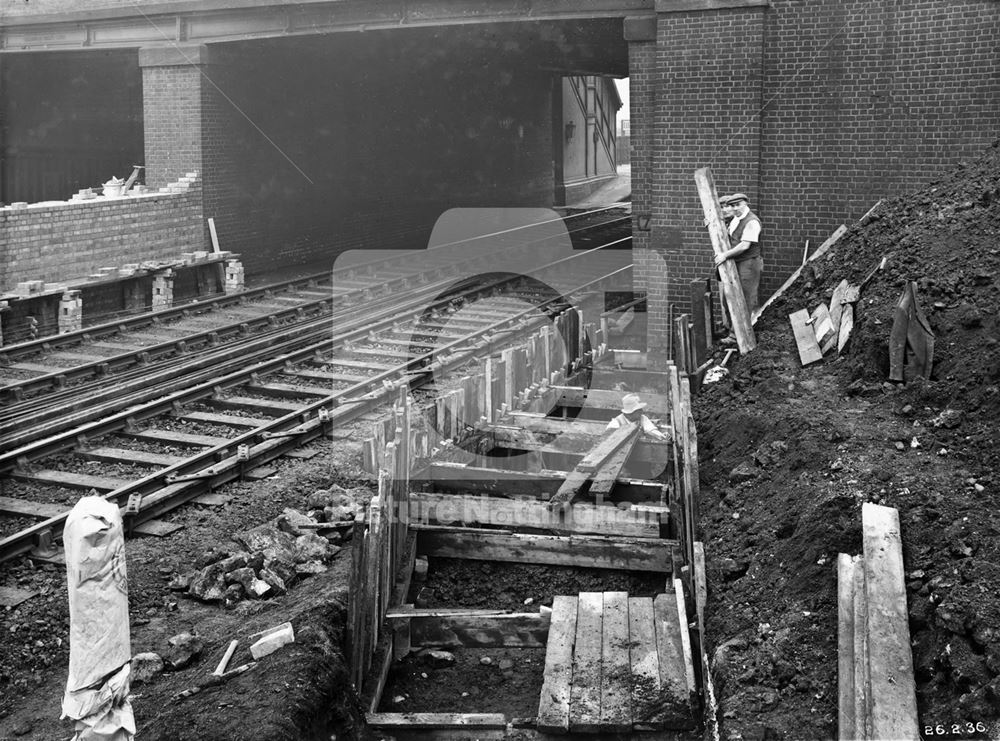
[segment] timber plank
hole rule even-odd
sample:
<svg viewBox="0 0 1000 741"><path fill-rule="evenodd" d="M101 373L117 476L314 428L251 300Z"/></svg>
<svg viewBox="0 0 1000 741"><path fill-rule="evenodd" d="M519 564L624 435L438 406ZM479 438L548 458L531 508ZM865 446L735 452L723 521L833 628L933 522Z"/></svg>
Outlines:
<svg viewBox="0 0 1000 741"><path fill-rule="evenodd" d="M564 530L568 532L655 538L659 537L659 522L664 513L660 511L645 511L641 509L623 509L615 506L578 503L561 511L550 508L548 504L532 498L511 499L498 497L464 496L423 492L411 492L409 499L410 522L445 524L458 523Z"/></svg>
<svg viewBox="0 0 1000 741"><path fill-rule="evenodd" d="M557 406L574 407L585 407L621 411L622 393L617 391L569 386L551 386L550 388L560 394L556 402ZM669 397L661 394L643 393L640 399L647 404L647 412L654 415L669 415L670 405Z"/></svg>
<svg viewBox="0 0 1000 741"><path fill-rule="evenodd" d="M855 663L854 582L856 559L841 552L838 556L838 740L843 741L853 741L857 738L864 738L855 735Z"/></svg>
<svg viewBox="0 0 1000 741"><path fill-rule="evenodd" d="M75 450L76 454L85 459L108 462L120 462L149 467L167 467L183 461L185 457L111 447L98 447L98 448Z"/></svg>
<svg viewBox="0 0 1000 741"><path fill-rule="evenodd" d="M0 496L0 512L17 515L46 519L62 515L68 511L69 507L61 505L40 503Z"/></svg>
<svg viewBox="0 0 1000 741"><path fill-rule="evenodd" d="M570 697L569 732L596 732L600 730L602 653L603 647L603 592L584 592L579 594L575 644L573 662L573 673Z"/></svg>
<svg viewBox="0 0 1000 741"><path fill-rule="evenodd" d="M473 714L449 713L381 713L366 713L367 724L377 728L399 730L466 728L485 729L505 729L507 725L506 717L502 714L487 713Z"/></svg>
<svg viewBox="0 0 1000 741"><path fill-rule="evenodd" d="M606 460L595 473L589 492L597 497L599 502L610 493L624 466L631 456L639 436L639 428L636 424L635 436L631 438L631 443L626 442Z"/></svg>
<svg viewBox="0 0 1000 741"><path fill-rule="evenodd" d="M261 399L236 395L223 398L214 398L209 402L213 406L221 409L242 410L266 414L281 415L300 410L304 404L298 402L282 401L275 399Z"/></svg>
<svg viewBox="0 0 1000 741"><path fill-rule="evenodd" d="M578 598L569 596L555 596L553 600L553 608L549 633L547 642L543 684L541 689L537 722L539 730L551 732L565 732L569 730L570 697L573 671L573 652L575 643L578 608Z"/></svg>
<svg viewBox="0 0 1000 741"><path fill-rule="evenodd" d="M848 303L843 308L837 345L838 354L842 352L850 337L854 324L854 307Z"/></svg>
<svg viewBox="0 0 1000 741"><path fill-rule="evenodd" d="M267 418L245 417L207 412L194 411L190 412L183 412L177 416L181 419L185 420L232 426L254 428L268 424L272 420Z"/></svg>
<svg viewBox="0 0 1000 741"><path fill-rule="evenodd" d="M832 323L829 310L825 303L820 303L811 314L812 326L817 343L821 347L821 351L825 351L826 347L831 339L835 339L837 335Z"/></svg>
<svg viewBox="0 0 1000 741"><path fill-rule="evenodd" d="M278 383L251 383L245 387L250 391L280 398L317 397L327 397L336 393L331 387L325 387L309 385L301 385Z"/></svg>
<svg viewBox="0 0 1000 741"><path fill-rule="evenodd" d="M678 543L673 540L573 535L569 536L536 535L482 531L448 532L420 530L420 554L430 556L574 566L580 567L648 571L667 573L672 569L671 551Z"/></svg>
<svg viewBox="0 0 1000 741"><path fill-rule="evenodd" d="M789 319L793 330L800 359L802 365L806 366L822 359L822 353L812 329L809 323L810 317L809 313L805 308L789 315Z"/></svg>
<svg viewBox="0 0 1000 741"><path fill-rule="evenodd" d="M629 610L628 594L624 592L605 592L603 596L603 624L602 631L600 727L602 731L619 732L630 731L633 721L631 702L631 676L629 652Z"/></svg>
<svg viewBox="0 0 1000 741"><path fill-rule="evenodd" d="M13 478L24 481L30 481L69 488L89 490L94 489L100 492L112 491L128 484L129 480L73 473L47 469L31 472L15 471L10 474Z"/></svg>
<svg viewBox="0 0 1000 741"><path fill-rule="evenodd" d="M282 371L282 375L299 377L304 379L324 381L335 381L351 383L358 383L367 380L367 377L358 375L339 373L329 371L313 370L296 368L293 370L286 370Z"/></svg>
<svg viewBox="0 0 1000 741"><path fill-rule="evenodd" d="M485 648L511 647L526 648L544 648L550 628L550 618L536 613L510 613L506 614L475 616L464 615L414 616L406 618L410 626L410 646L455 648L462 647Z"/></svg>
<svg viewBox="0 0 1000 741"><path fill-rule="evenodd" d="M147 535L158 537L165 537L183 528L185 525L155 519L151 519L136 525L132 528L132 532Z"/></svg>
<svg viewBox="0 0 1000 741"><path fill-rule="evenodd" d="M835 288L830 300L829 315L835 336L839 335L841 319L843 312L846 295L850 285L845 278Z"/></svg>
<svg viewBox="0 0 1000 741"><path fill-rule="evenodd" d="M687 663L681 633L682 627L677 608L676 596L672 594L660 594L653 601L654 618L660 678L660 698L665 728L674 729L689 729L694 725L690 699L691 688L688 684ZM686 631L686 619L683 626Z"/></svg>
<svg viewBox="0 0 1000 741"><path fill-rule="evenodd" d="M629 598L628 603L629 629L629 658L631 674L631 695L633 727L637 730L662 730L664 726L663 710L660 698L660 679L652 598Z"/></svg>
<svg viewBox="0 0 1000 741"><path fill-rule="evenodd" d="M590 473L578 469L569 473L563 480L558 489L550 500L550 506L570 505L576 497L584 493L584 490L590 480Z"/></svg>
<svg viewBox="0 0 1000 741"><path fill-rule="evenodd" d="M13 608L39 594L37 591L30 591L12 587L4 587L0 586L0 607Z"/></svg>
<svg viewBox="0 0 1000 741"><path fill-rule="evenodd" d="M871 718L873 738L919 738L912 655L910 646L906 595L899 519L897 509L866 503L862 507L865 595L868 609L867 622L868 661L871 685Z"/></svg>
<svg viewBox="0 0 1000 741"><path fill-rule="evenodd" d="M564 481L550 501L553 505L569 503L581 493L587 481L595 471L603 467L610 458L615 459L606 475L611 476L610 482L605 484L608 493L638 438L640 429L638 423L630 423L615 430L595 446L576 466L574 470ZM623 456L615 457L620 451L624 451Z"/></svg>
<svg viewBox="0 0 1000 741"><path fill-rule="evenodd" d="M384 371L393 370L399 366L394 365L390 365L373 361L365 361L335 358L318 362L325 367L329 366L351 368L368 371Z"/></svg>
<svg viewBox="0 0 1000 741"><path fill-rule="evenodd" d="M143 431L133 432L124 431L117 434L137 439L194 446L213 447L227 442L227 438L214 436L195 434L156 428L149 428Z"/></svg>

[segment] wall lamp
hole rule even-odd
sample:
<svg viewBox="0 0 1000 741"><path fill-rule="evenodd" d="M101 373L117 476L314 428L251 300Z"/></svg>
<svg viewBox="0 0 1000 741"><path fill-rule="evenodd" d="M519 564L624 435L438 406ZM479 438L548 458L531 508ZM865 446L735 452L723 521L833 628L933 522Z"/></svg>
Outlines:
<svg viewBox="0 0 1000 741"><path fill-rule="evenodd" d="M573 139L575 131L576 126L575 122L571 121L565 124L565 141L568 143Z"/></svg>

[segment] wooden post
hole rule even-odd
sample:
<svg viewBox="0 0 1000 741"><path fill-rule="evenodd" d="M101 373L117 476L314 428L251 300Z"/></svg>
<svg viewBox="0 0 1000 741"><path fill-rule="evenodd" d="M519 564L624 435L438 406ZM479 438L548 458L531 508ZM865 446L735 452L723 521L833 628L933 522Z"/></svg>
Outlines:
<svg viewBox="0 0 1000 741"><path fill-rule="evenodd" d="M703 279L691 280L691 306L690 311L693 324L693 348L695 355L695 367L699 366L707 359L708 350L712 345L712 328L709 280Z"/></svg>
<svg viewBox="0 0 1000 741"><path fill-rule="evenodd" d="M734 262L729 258L718 267L724 288L724 292L740 352L745 354L755 349L756 343L749 312ZM710 168L700 168L694 175L699 195L708 224L709 234L715 255L721 254L729 249L729 237L722 218L713 177Z"/></svg>

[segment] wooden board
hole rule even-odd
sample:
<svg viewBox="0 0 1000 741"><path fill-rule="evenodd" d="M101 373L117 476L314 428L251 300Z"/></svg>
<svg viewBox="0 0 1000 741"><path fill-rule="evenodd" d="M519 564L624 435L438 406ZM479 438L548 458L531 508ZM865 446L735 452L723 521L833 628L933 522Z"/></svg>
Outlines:
<svg viewBox="0 0 1000 741"><path fill-rule="evenodd" d="M94 489L100 492L108 492L123 487L130 483L128 480L72 473L46 469L32 472L15 471L11 473L12 477L21 480L49 484L61 487L86 490Z"/></svg>
<svg viewBox="0 0 1000 741"><path fill-rule="evenodd" d="M43 519L47 519L65 514L69 509L69 505L61 505L40 503L0 496L0 512L7 514L19 515Z"/></svg>
<svg viewBox="0 0 1000 741"><path fill-rule="evenodd" d="M308 379L333 381L351 383L355 384L367 380L367 376L332 372L328 371L312 370L296 368L296 369L283 371L283 375L292 376Z"/></svg>
<svg viewBox="0 0 1000 741"><path fill-rule="evenodd" d="M228 503L233 498L229 495L226 495L214 492L204 494L200 495L192 500L194 503L209 506L222 506Z"/></svg>
<svg viewBox="0 0 1000 741"><path fill-rule="evenodd" d="M631 730L633 720L631 702L631 675L629 655L629 633L628 594L624 592L605 592L603 598L603 620L602 637L600 729L607 732L623 732Z"/></svg>
<svg viewBox="0 0 1000 741"><path fill-rule="evenodd" d="M569 732L596 732L600 730L601 708L601 683L603 636L603 592L585 592L579 594L573 666L573 673L570 697Z"/></svg>
<svg viewBox="0 0 1000 741"><path fill-rule="evenodd" d="M889 354L890 366L889 379L897 381L904 381L904 367L908 328L909 323L913 314L912 308L914 299L910 284L906 284L894 312L894 319L889 338Z"/></svg>
<svg viewBox="0 0 1000 741"><path fill-rule="evenodd" d="M848 304L843 307L843 311L840 325L837 346L838 353L842 352L848 341L853 330L854 322L854 309L853 305Z"/></svg>
<svg viewBox="0 0 1000 741"><path fill-rule="evenodd" d="M553 600L553 608L547 644L543 684L541 689L537 722L539 730L558 733L569 731L570 696L573 668L573 649L575 642L578 605L578 598L569 596L555 596Z"/></svg>
<svg viewBox="0 0 1000 741"><path fill-rule="evenodd" d="M909 637L908 617L899 519L897 509L866 503L862 507L865 590L867 609L868 660L871 685L871 718L873 738L919 738L913 663Z"/></svg>
<svg viewBox="0 0 1000 741"><path fill-rule="evenodd" d="M801 363L806 366L822 359L822 353L810 324L809 325L810 314L805 308L789 315L789 320L793 330Z"/></svg>
<svg viewBox="0 0 1000 741"><path fill-rule="evenodd" d="M429 556L574 566L586 568L599 568L668 573L672 567L671 551L677 545L677 541L665 539L611 538L578 535L562 536L492 533L487 531L441 532L420 530L417 552Z"/></svg>
<svg viewBox="0 0 1000 741"><path fill-rule="evenodd" d="M560 394L556 402L557 406L574 407L584 407L620 411L623 392L601 389L586 388L575 386L553 386L549 387ZM660 394L644 393L640 395L641 401L647 404L645 413L654 416L668 414L670 409L670 397Z"/></svg>
<svg viewBox="0 0 1000 741"><path fill-rule="evenodd" d="M253 428L260 427L274 420L266 418L243 417L235 415L229 415L206 412L183 412L176 417L184 420L202 422L230 426Z"/></svg>
<svg viewBox="0 0 1000 741"><path fill-rule="evenodd" d="M437 713L425 712L427 713L366 713L366 721L369 726L385 730L448 729L460 728L491 729L506 729L507 719L503 714L483 713L479 714Z"/></svg>
<svg viewBox="0 0 1000 741"><path fill-rule="evenodd" d="M838 558L838 740L843 741L854 741L855 735L854 681L856 672L854 646L855 635L854 612L854 573L856 560L847 554L839 553Z"/></svg>
<svg viewBox="0 0 1000 741"><path fill-rule="evenodd" d="M871 686L869 668L869 655L866 629L868 614L865 584L864 564L855 559L853 594L854 598L854 683L854 693L853 704L854 728L850 739L872 739L871 720Z"/></svg>
<svg viewBox="0 0 1000 741"><path fill-rule="evenodd" d="M844 299L849 287L849 282L844 278L835 288L830 301L829 314L835 337L839 336L840 324L844 306Z"/></svg>
<svg viewBox="0 0 1000 741"><path fill-rule="evenodd" d="M502 527L552 529L575 533L586 533L654 538L659 537L661 518L667 517L664 512L621 508L611 505L597 505L578 503L563 509L553 509L545 502L530 498L512 499L498 497L466 496L412 491L409 498L409 516L411 522L420 523L451 524L459 523L491 525Z"/></svg>
<svg viewBox="0 0 1000 741"><path fill-rule="evenodd" d="M836 333L834 330L828 307L821 302L811 314L813 332L817 343L821 347L821 351L824 352L829 348L829 343L831 339L836 340Z"/></svg>
<svg viewBox="0 0 1000 741"><path fill-rule="evenodd" d="M138 439L195 446L213 447L227 442L227 438L215 436L202 435L175 431L157 428L151 428L138 432L119 432L118 434Z"/></svg>
<svg viewBox="0 0 1000 741"><path fill-rule="evenodd" d="M165 537L178 530L183 529L184 525L155 519L151 519L137 525L132 530L133 533L158 537Z"/></svg>
<svg viewBox="0 0 1000 741"><path fill-rule="evenodd" d="M676 596L672 594L660 594L653 601L654 618L659 666L661 701L665 727L672 729L687 729L693 727L693 716L690 700L691 689L688 684L687 663L681 634L682 626L678 615ZM686 620L682 628L686 630Z"/></svg>
<svg viewBox="0 0 1000 741"><path fill-rule="evenodd" d="M32 591L24 590L12 587L4 587L0 586L0 607L13 608L37 595L38 591Z"/></svg>
<svg viewBox="0 0 1000 741"><path fill-rule="evenodd" d="M609 496L614 485L619 477L626 462L631 458L633 450L639 436L639 426L635 424L635 429L631 441L627 441L602 463L599 469L595 472L589 493L597 497L597 503L601 502L605 496Z"/></svg>
<svg viewBox="0 0 1000 741"><path fill-rule="evenodd" d="M653 611L653 598L629 598L629 655L632 678L631 683L631 694L633 726L636 730L662 730L664 726L663 706L661 702L660 676Z"/></svg>
<svg viewBox="0 0 1000 741"><path fill-rule="evenodd" d="M291 412L300 410L304 405L303 403L282 401L277 399L262 399L237 395L224 398L213 398L209 403L213 406L221 409L240 410L261 414L285 415Z"/></svg>
<svg viewBox="0 0 1000 741"><path fill-rule="evenodd" d="M485 648L511 647L526 648L545 648L550 626L550 618L536 613L509 613L490 615L447 615L425 616L418 614L405 618L409 625L410 645L420 647L455 648L462 647Z"/></svg>
<svg viewBox="0 0 1000 741"><path fill-rule="evenodd" d="M259 466L245 473L244 478L250 481L258 481L263 480L275 475L278 472L276 468L271 466Z"/></svg>
<svg viewBox="0 0 1000 741"><path fill-rule="evenodd" d="M155 467L168 467L184 461L185 457L111 447L96 447L98 448L76 450L75 453L79 456L86 459L114 463L118 462L142 466Z"/></svg>

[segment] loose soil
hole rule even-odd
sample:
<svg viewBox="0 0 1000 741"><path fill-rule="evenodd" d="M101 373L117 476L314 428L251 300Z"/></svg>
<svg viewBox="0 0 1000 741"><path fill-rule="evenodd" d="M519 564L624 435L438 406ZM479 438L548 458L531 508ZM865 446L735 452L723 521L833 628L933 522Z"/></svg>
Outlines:
<svg viewBox="0 0 1000 741"><path fill-rule="evenodd" d="M856 225L762 316L756 327L758 349L735 362L727 379L706 387L694 405L699 433L703 533L708 555L707 631L725 739L823 739L836 737L837 691L836 555L861 553L861 504L869 501L899 509L921 730L941 724L951 739L1000 735L1000 511L996 508L1000 471L996 442L1000 404L1000 358L997 323L1000 264L1000 148L994 144L983 157L918 192L883 203L862 223ZM801 368L787 315L826 302L842 278L859 285L885 255L889 262L862 290L854 333L844 354ZM931 379L889 384L888 338L898 300L907 281L916 281L918 300L936 336ZM952 725L971 723L989 726L993 734L952 733ZM734 470L742 463L749 471L746 482Z"/></svg>

